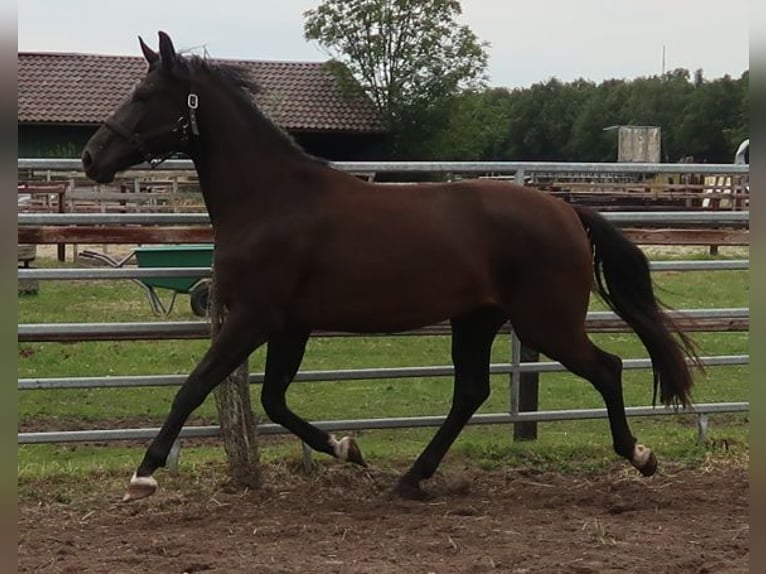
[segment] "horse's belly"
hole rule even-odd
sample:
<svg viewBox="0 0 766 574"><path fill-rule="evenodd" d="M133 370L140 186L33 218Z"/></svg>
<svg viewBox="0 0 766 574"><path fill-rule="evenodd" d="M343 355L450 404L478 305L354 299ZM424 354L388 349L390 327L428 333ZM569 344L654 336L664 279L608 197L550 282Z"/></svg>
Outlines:
<svg viewBox="0 0 766 574"><path fill-rule="evenodd" d="M468 277L443 274L424 277L384 277L376 274L364 277L350 277L328 283L316 282L296 303L295 310L299 320L314 329L346 331L351 332L393 332L413 329L443 321L477 307L492 305L494 302L489 289Z"/></svg>

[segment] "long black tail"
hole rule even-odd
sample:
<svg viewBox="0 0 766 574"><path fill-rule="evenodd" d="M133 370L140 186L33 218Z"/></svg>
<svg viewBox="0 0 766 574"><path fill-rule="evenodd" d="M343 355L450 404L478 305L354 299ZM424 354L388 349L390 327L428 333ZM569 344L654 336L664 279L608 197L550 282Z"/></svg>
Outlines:
<svg viewBox="0 0 766 574"><path fill-rule="evenodd" d="M664 305L655 297L648 262L643 252L618 229L593 209L581 206L573 206L589 234L592 245L597 292L607 305L635 331L650 355L654 377L654 390L653 403L655 405L659 386L661 400L666 405L692 406L690 393L693 380L685 358L690 358L695 365L702 367L692 340L680 330L676 323L664 309Z"/></svg>

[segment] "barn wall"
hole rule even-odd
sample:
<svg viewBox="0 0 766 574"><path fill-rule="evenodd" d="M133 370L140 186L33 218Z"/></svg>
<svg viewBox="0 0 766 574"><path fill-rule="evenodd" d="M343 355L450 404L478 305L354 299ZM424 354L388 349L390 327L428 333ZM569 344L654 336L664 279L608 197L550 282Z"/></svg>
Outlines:
<svg viewBox="0 0 766 574"><path fill-rule="evenodd" d="M379 134L365 134L323 133L319 132L311 133L303 132L294 134L295 139L310 154L330 160L339 161L368 161L385 159L384 138Z"/></svg>
<svg viewBox="0 0 766 574"><path fill-rule="evenodd" d="M84 145L95 131L98 126L63 126L32 124L18 125L18 156L24 158L78 158Z"/></svg>
<svg viewBox="0 0 766 574"><path fill-rule="evenodd" d="M24 158L78 158L85 144L98 127L96 126L63 126L32 124L18 126L18 156ZM313 155L334 161L358 161L384 159L383 139L379 134L354 134L311 132L293 134L299 144Z"/></svg>

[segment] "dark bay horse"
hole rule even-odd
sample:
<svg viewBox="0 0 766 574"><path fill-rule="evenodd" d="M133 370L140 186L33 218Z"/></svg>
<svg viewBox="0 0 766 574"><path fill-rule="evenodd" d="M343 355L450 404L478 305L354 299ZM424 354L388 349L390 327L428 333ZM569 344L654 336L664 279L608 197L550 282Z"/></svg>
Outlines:
<svg viewBox="0 0 766 574"><path fill-rule="evenodd" d="M165 464L170 448L191 412L257 347L268 344L261 398L266 414L315 449L358 464L365 464L356 442L348 436L339 440L297 416L286 404L286 389L297 372L311 331L321 329L361 333L405 331L444 320L451 321L455 392L448 416L429 444L396 485L396 492L409 498L422 495L420 482L430 477L468 420L489 394L490 347L500 327L507 319L524 342L591 382L606 403L614 449L647 477L656 471L657 461L650 449L636 442L626 419L621 384L622 361L592 344L583 327L592 288L637 333L652 359L655 391L666 405L690 405L692 378L685 357L697 361L692 342L680 331L655 298L646 256L594 210L570 205L543 192L506 183L481 180L412 186L382 186L365 182L308 155L258 110L250 94L256 88L239 69L177 54L169 37L160 31L158 53L139 42L149 67L145 78L88 142L81 156L86 174L97 182L111 182L117 172L144 161L154 162L176 151L192 157L215 233L215 263L219 298L229 312L218 336L179 390L162 427L130 481L125 500L147 497L156 490L155 470Z"/></svg>

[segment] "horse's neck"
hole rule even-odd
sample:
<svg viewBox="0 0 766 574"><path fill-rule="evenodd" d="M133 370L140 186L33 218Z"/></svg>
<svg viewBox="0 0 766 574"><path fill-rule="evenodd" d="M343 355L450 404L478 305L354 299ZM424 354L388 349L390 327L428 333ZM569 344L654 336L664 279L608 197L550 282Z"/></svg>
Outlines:
<svg viewBox="0 0 766 574"><path fill-rule="evenodd" d="M308 160L283 137L265 118L253 116L254 112L250 110L232 94L216 86L200 91L198 117L200 134L194 146L192 154L206 205L214 225L221 219L244 208L269 201L263 194L271 193L275 177L285 177L285 166Z"/></svg>

